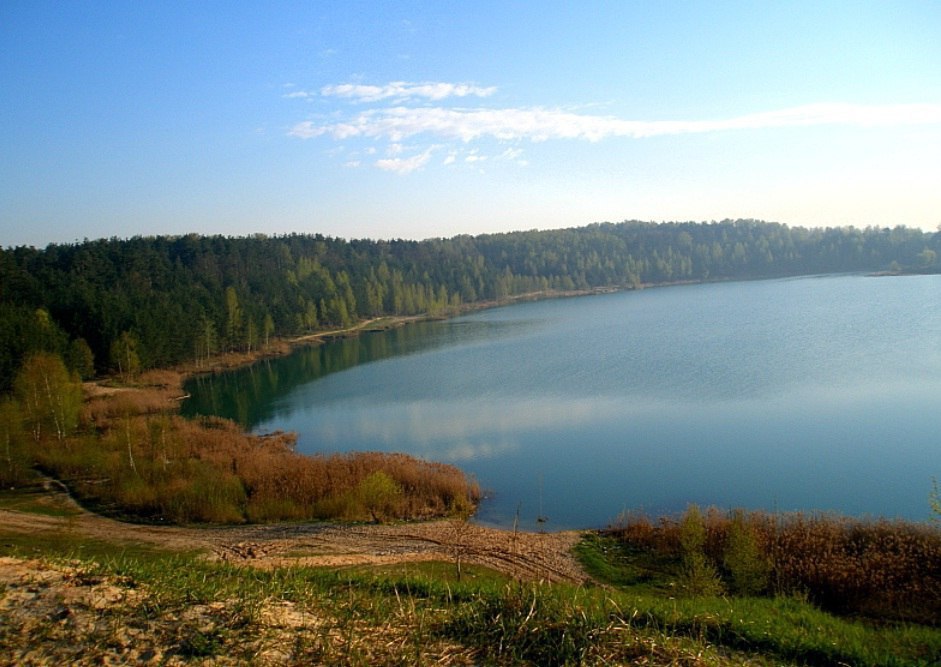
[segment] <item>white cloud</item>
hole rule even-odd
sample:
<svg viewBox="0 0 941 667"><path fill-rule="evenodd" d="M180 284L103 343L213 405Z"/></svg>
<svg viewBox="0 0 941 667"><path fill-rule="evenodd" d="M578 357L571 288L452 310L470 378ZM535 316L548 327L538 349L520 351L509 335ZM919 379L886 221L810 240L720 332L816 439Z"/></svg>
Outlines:
<svg viewBox="0 0 941 667"><path fill-rule="evenodd" d="M438 82L412 83L399 81L380 86L373 85L351 84L327 85L320 90L322 96L333 96L350 99L359 102L375 102L386 99L405 100L415 98L422 98L435 101L439 101L450 97L487 97L496 92L496 87L482 87L469 84L462 84Z"/></svg>
<svg viewBox="0 0 941 667"><path fill-rule="evenodd" d="M866 127L896 125L941 124L941 105L885 105L816 104L775 111L753 114L718 120L663 121L627 120L614 117L580 114L557 109L533 108L460 108L399 106L364 111L342 122L322 124L306 121L296 124L288 133L301 139L326 135L338 140L360 137L398 142L417 135L428 134L442 139L468 142L487 137L502 140L527 140L538 142L554 139L577 139L595 142L611 137L628 137L635 138L735 130L824 125L842 125Z"/></svg>
<svg viewBox="0 0 941 667"><path fill-rule="evenodd" d="M421 153L407 158L390 158L380 159L375 162L375 166L380 169L401 174L406 174L420 168L426 164L431 157L432 149L430 148Z"/></svg>
<svg viewBox="0 0 941 667"><path fill-rule="evenodd" d="M941 104L869 105L822 103L717 119L665 120L628 119L593 113L586 107L574 108L519 107L499 108L485 106L479 99L491 96L497 89L465 83L395 81L380 86L351 83L324 86L318 93L303 91L293 84L284 85L283 97L311 101L318 97L340 101L340 107L319 116L296 123L287 131L290 136L304 139L331 137L341 149L357 139L373 145L358 145L356 155L382 155L371 163L378 169L406 174L424 167L438 149L444 149L441 165L461 164L478 166L485 160L527 165L520 142L536 143L562 139L597 142L613 138L642 138L690 134L798 127L827 126L870 127L927 125L941 126ZM476 143L490 140L510 144L488 155ZM367 108L354 109L353 105L370 104Z"/></svg>

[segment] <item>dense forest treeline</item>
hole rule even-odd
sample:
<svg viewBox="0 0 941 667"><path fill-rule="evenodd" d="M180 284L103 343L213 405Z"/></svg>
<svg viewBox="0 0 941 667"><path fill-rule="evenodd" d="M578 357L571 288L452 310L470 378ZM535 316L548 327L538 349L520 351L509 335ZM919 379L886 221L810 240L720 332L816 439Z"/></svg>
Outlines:
<svg viewBox="0 0 941 667"><path fill-rule="evenodd" d="M60 354L71 370L85 377L101 371L129 372L201 359L226 350L252 350L278 336L291 336L350 324L361 319L388 315L445 314L465 304L541 291L636 287L673 282L774 277L818 273L885 270L938 271L941 235L903 227L806 229L748 219L709 223L604 223L571 229L520 232L416 241L347 240L316 235L230 237L214 236L144 237L0 249L0 390L8 390L22 360L35 350Z"/></svg>

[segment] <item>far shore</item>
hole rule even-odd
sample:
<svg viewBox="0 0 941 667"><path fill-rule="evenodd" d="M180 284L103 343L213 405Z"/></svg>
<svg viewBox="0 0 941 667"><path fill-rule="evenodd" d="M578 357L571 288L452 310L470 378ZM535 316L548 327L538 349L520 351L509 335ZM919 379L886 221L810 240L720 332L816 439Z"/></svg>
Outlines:
<svg viewBox="0 0 941 667"><path fill-rule="evenodd" d="M522 302L612 293L632 289L628 287L607 287L603 288L564 291L550 290L526 293L497 300L480 301L460 306L439 314L423 314L407 316L392 315L369 318L347 327L322 330L287 338L277 338L250 351L233 351L217 354L207 359L192 361L166 368L148 369L128 383L116 376L107 376L82 383L88 398L102 397L124 392L158 390L168 400L178 402L186 398L183 389L184 382L195 376L222 373L249 366L262 360L287 356L299 348L318 345L339 339L355 337L361 334L391 330L414 322L444 320L477 311L500 307Z"/></svg>
<svg viewBox="0 0 941 667"><path fill-rule="evenodd" d="M543 290L506 297L463 304L440 313L411 315L388 315L364 319L350 326L316 331L291 337L278 337L250 351L233 351L217 354L207 359L188 362L167 368L151 369L142 373L138 382L127 384L111 375L85 383L86 392L99 395L117 390L145 386L154 386L175 390L174 401L185 398L182 387L187 380L195 376L221 373L249 366L261 360L287 356L300 347L319 345L330 341L359 336L360 334L385 331L416 322L445 320L473 312L506 306L522 302L596 295L663 287L701 284L715 281L682 280L659 283L645 283L635 286L611 286L572 290ZM908 271L883 271L865 274L874 277L891 277L922 274Z"/></svg>

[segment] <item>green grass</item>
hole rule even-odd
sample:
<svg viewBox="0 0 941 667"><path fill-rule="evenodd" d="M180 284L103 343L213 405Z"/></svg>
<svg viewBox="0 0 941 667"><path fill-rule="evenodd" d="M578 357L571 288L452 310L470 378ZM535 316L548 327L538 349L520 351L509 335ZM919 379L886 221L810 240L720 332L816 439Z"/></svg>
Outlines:
<svg viewBox="0 0 941 667"><path fill-rule="evenodd" d="M710 643L812 665L850 664L855 665L933 665L941 662L941 633L936 629L913 625L881 626L840 618L819 610L803 600L788 598L703 598L668 600L661 598L638 597L630 600L638 617L668 633L699 637Z"/></svg>
<svg viewBox="0 0 941 667"><path fill-rule="evenodd" d="M162 560L171 556L180 557L182 552L170 552L145 543L126 541L107 541L92 539L67 530L59 532L38 532L27 534L16 532L0 531L0 556L9 556L23 558L37 557L64 560L75 560L91 562L107 561L117 558L129 558L141 561L152 559ZM187 554L190 558L195 554Z"/></svg>
<svg viewBox="0 0 941 667"><path fill-rule="evenodd" d="M711 645L800 664L817 665L941 665L941 629L913 624L883 622L839 617L820 610L800 597L682 597L672 583L680 578L675 560L639 550L633 550L610 537L590 534L578 546L575 553L595 579L613 588L609 598L635 626L653 628L672 636L686 636Z"/></svg>
<svg viewBox="0 0 941 667"><path fill-rule="evenodd" d="M371 576L397 582L422 581L431 580L447 584L455 584L472 582L477 585L492 583L502 585L510 579L505 575L488 567L463 564L459 580L454 563L439 561L422 561L411 563L407 562L380 566L356 566L348 569L353 573L364 576Z"/></svg>
<svg viewBox="0 0 941 667"><path fill-rule="evenodd" d="M604 587L515 582L487 568L465 566L459 581L452 562L405 563L378 568L335 569L296 567L260 570L205 560L195 553L174 553L141 545L80 539L66 531L25 536L0 534L0 555L46 558L79 567L88 581L107 580L137 594L131 607L100 612L93 633L61 636L68 624L50 619L27 640L67 662L78 650L103 661L108 646L119 646L122 626L163 647L164 655L192 661L223 655L248 663L275 646L295 664L426 664L461 658L465 664L542 665L645 663L655 665L928 665L941 663L941 630L917 625L871 623L829 615L800 598L679 597L671 595L677 562L616 548L609 538L588 535L576 551ZM297 626L273 627L267 620L272 609L287 609L302 619ZM0 650L0 663L22 640L12 627L5 638L10 648Z"/></svg>
<svg viewBox="0 0 941 667"><path fill-rule="evenodd" d="M679 576L680 561L676 559L660 558L630 546L612 537L595 533L589 533L575 546L575 553L586 570L594 579L607 584L622 587L630 587L635 593L668 594L672 593L673 584Z"/></svg>
<svg viewBox="0 0 941 667"><path fill-rule="evenodd" d="M33 472L29 478L14 488L0 488L0 509L57 517L65 517L76 516L81 513L73 504L60 496L51 494L44 488L42 478Z"/></svg>

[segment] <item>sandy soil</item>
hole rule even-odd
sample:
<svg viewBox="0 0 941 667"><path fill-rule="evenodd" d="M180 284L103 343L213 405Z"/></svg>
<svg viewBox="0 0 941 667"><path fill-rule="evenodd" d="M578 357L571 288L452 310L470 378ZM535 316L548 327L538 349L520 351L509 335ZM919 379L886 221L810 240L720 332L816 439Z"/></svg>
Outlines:
<svg viewBox="0 0 941 667"><path fill-rule="evenodd" d="M284 524L220 527L189 527L142 525L119 522L83 510L61 489L50 484L46 501L59 507L68 506L73 515L68 517L49 516L13 510L0 510L0 530L27 533L68 531L75 535L106 541L133 541L174 550L202 550L208 558L264 568L292 565L340 567L358 565L375 565L434 560L484 565L518 579L584 583L588 578L570 551L581 535L574 531L554 533L515 532L484 527L454 520L392 525Z"/></svg>

